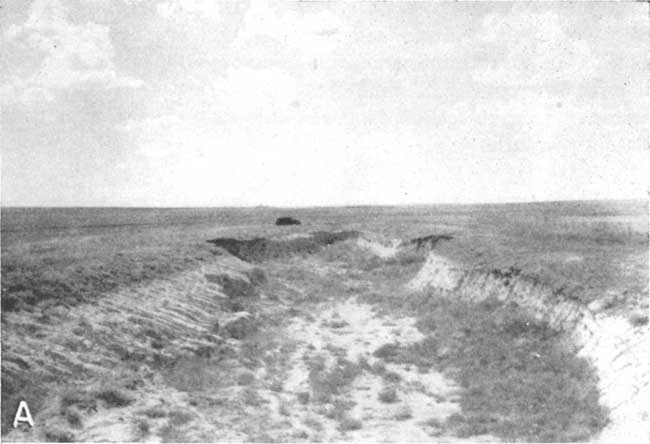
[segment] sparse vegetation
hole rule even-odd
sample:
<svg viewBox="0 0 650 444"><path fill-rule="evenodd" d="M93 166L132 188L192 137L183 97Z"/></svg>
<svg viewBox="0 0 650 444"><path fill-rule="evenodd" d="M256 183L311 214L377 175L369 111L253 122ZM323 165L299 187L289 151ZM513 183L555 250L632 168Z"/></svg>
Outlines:
<svg viewBox="0 0 650 444"><path fill-rule="evenodd" d="M237 382L238 384L243 386L245 385L249 385L255 380L255 376L250 372L241 372L237 378Z"/></svg>
<svg viewBox="0 0 650 444"><path fill-rule="evenodd" d="M400 351L400 344L384 344L373 352L373 356L384 359L388 360L392 359L398 355Z"/></svg>
<svg viewBox="0 0 650 444"><path fill-rule="evenodd" d="M413 417L411 408L407 405L403 405L398 408L396 412L394 413L393 418L394 419L398 421L404 421L412 418Z"/></svg>
<svg viewBox="0 0 650 444"><path fill-rule="evenodd" d="M283 382L280 380L277 379L273 381L269 387L269 389L275 392L281 392L283 389Z"/></svg>
<svg viewBox="0 0 650 444"><path fill-rule="evenodd" d="M310 399L310 394L307 392L300 392L296 395L299 402L304 405L305 404L309 403Z"/></svg>
<svg viewBox="0 0 650 444"><path fill-rule="evenodd" d="M393 387L385 387L385 388L381 390L378 396L379 400L384 403L394 403L398 401L397 392L395 388Z"/></svg>
<svg viewBox="0 0 650 444"><path fill-rule="evenodd" d="M179 443L188 441L186 434L177 426L174 426L169 420L166 424L159 429L158 433L163 443Z"/></svg>
<svg viewBox="0 0 650 444"><path fill-rule="evenodd" d="M150 433L151 426L150 426L149 422L143 419L139 419L136 423L135 425L136 433L136 438L139 440L143 439L149 435Z"/></svg>
<svg viewBox="0 0 650 444"><path fill-rule="evenodd" d="M46 440L50 442L75 442L75 435L71 431L58 428L49 428L44 433Z"/></svg>
<svg viewBox="0 0 650 444"><path fill-rule="evenodd" d="M263 402L263 398L259 394L257 390L252 387L246 387L242 392L242 398L245 404L252 406L260 406Z"/></svg>
<svg viewBox="0 0 650 444"><path fill-rule="evenodd" d="M134 401L132 397L119 390L113 389L107 388L109 389L103 389L96 393L96 398L100 400L104 401L107 407L111 408L116 407L122 407L126 406L130 404Z"/></svg>
<svg viewBox="0 0 650 444"><path fill-rule="evenodd" d="M169 416L169 423L173 426L180 426L184 425L188 423L196 416L184 410L177 410L171 412Z"/></svg>
<svg viewBox="0 0 650 444"><path fill-rule="evenodd" d="M350 416L345 413L339 420L339 429L342 431L352 431L361 429L363 427L363 423L358 419Z"/></svg>
<svg viewBox="0 0 650 444"><path fill-rule="evenodd" d="M279 414L283 416L287 416L287 417L291 415L291 412L289 406L287 402L283 400L281 400L278 407L279 411Z"/></svg>
<svg viewBox="0 0 650 444"><path fill-rule="evenodd" d="M336 365L329 369L325 367L324 362L320 359L313 361L309 375L309 379L313 395L314 401L320 403L331 402L333 398L341 393L362 371L359 365L344 358L337 358Z"/></svg>
<svg viewBox="0 0 650 444"><path fill-rule="evenodd" d="M70 389L63 393L60 399L60 404L62 409L65 410L70 407L73 406L81 410L89 412L97 410L97 398L91 393L87 391Z"/></svg>
<svg viewBox="0 0 650 444"><path fill-rule="evenodd" d="M163 408L158 406L153 406L151 407L146 409L139 412L149 418L155 419L156 418L162 418L167 416L168 415L167 411Z"/></svg>
<svg viewBox="0 0 650 444"><path fill-rule="evenodd" d="M322 431L323 429L323 425L316 417L310 416L311 417L307 417L304 421L304 425L305 425L316 431Z"/></svg>
<svg viewBox="0 0 650 444"><path fill-rule="evenodd" d="M82 417L80 413L72 408L68 407L70 408L65 409L64 416L69 424L73 427L78 428L82 426Z"/></svg>

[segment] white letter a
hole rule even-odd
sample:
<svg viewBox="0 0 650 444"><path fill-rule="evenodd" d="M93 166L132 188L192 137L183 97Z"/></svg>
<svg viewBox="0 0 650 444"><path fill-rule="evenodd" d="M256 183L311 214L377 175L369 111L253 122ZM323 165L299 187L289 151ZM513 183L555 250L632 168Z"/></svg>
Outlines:
<svg viewBox="0 0 650 444"><path fill-rule="evenodd" d="M27 422L33 428L34 424L30 411L26 402L24 401L20 401L13 423L13 427L16 428L20 422Z"/></svg>

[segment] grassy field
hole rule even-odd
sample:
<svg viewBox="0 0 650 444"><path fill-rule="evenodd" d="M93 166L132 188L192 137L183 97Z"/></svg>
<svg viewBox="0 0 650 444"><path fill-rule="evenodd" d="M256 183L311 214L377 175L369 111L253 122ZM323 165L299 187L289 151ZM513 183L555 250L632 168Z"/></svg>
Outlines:
<svg viewBox="0 0 650 444"><path fill-rule="evenodd" d="M7 432L11 403L24 396L57 419L45 438L70 440L90 426L95 408L110 416L112 411L140 415L123 438L141 440L156 434L163 439L209 440L215 435L188 435L190 429L208 420L195 408L198 404L213 418L236 405L239 417L214 428L237 424L257 431L248 438L296 440L304 435L267 435L273 427L261 420L249 425L251 409L261 416L273 396L279 396L280 416L302 421L325 434L332 423L331 438L362 435L368 426L355 410L358 381L384 381L373 399L383 406L396 406L391 420L408 421L420 428L422 411L405 404L414 389L404 386L403 379L413 373L440 372L462 387L461 411L446 417L432 415L426 422L432 436L469 437L483 435L509 440L568 441L587 439L607 424L607 412L598 403L597 379L589 362L575 356L560 335L516 308L489 301L476 304L405 291L407 282L420 270L426 252L407 247L394 257L382 258L353 243L357 233L404 241L433 234L450 236L436 244L436 252L470 269L518 269L522 277L547 284L562 296L586 305L599 300L607 313L647 312L648 258L647 203L619 201L492 205L283 209L2 209L2 232L3 434ZM298 321L300 337L314 334L318 343L347 331L351 340L373 340L373 329L354 331L356 321L330 316L325 308L337 303L346 308L349 298L357 298L388 314L413 318L423 338L406 343L379 343L364 360L346 354L347 341L314 351L311 344L296 345L280 333ZM256 242L234 252L257 267L250 271L209 240L217 238L253 239L258 236L275 239L261 250ZM255 333L231 336L238 348L221 342L230 330L218 326L234 312L246 311L255 321ZM142 398L141 386L163 398L191 392L189 400L176 398L176 416ZM304 368L305 383L295 400L282 392L292 368ZM303 221L298 227L275 227L275 218L288 215ZM222 270L234 270L255 282L254 288L232 276ZM226 291L229 301L214 300L213 287ZM392 336L396 318L384 325L386 337ZM262 365L270 376L261 381L254 374ZM177 413L186 401L194 416ZM160 374L163 382L152 382L144 375ZM311 248L335 240L339 242L326 249ZM299 236L320 231L325 232L308 239ZM222 435L223 440L238 440L237 435ZM375 322L371 311L363 322ZM277 357L264 354L273 347ZM391 365L403 366L401 375ZM41 384L27 384L36 377Z"/></svg>
<svg viewBox="0 0 650 444"><path fill-rule="evenodd" d="M217 236L253 237L283 233L282 227L272 226L276 217L289 214L301 220L304 231L343 229L366 230L394 238L406 239L435 233L451 234L455 240L438 245L441 253L468 266L491 268L507 268L513 266L586 303L608 292L612 293L618 304L645 304L648 278L648 249L647 202L606 202L574 202L529 204L289 209L256 208L252 209L2 209L2 307L4 312L26 309L49 300L70 305L89 300L106 291L194 267L212 257L214 249L204 241Z"/></svg>

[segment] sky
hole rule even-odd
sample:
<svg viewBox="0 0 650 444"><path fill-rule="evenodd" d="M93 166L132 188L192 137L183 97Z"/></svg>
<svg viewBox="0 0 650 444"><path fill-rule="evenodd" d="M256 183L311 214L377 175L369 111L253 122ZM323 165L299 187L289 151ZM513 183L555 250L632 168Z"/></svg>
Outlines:
<svg viewBox="0 0 650 444"><path fill-rule="evenodd" d="M542 3L466 2L221 2L202 0L3 0L0 18L2 46L0 92L2 122L1 201L4 206L288 206L505 202L584 199L648 198L648 4L601 2Z"/></svg>

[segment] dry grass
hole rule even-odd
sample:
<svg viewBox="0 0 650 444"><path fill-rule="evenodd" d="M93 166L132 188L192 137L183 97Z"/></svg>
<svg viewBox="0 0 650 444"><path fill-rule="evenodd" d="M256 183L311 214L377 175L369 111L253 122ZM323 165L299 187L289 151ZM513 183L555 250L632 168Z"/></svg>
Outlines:
<svg viewBox="0 0 650 444"><path fill-rule="evenodd" d="M75 435L71 431L59 428L51 428L45 431L45 437L48 442L75 442Z"/></svg>
<svg viewBox="0 0 650 444"><path fill-rule="evenodd" d="M363 423L358 419L345 414L340 418L339 423L339 430L344 431L352 431L361 429L363 427Z"/></svg>
<svg viewBox="0 0 650 444"><path fill-rule="evenodd" d="M162 418L167 416L168 415L167 411L163 408L158 406L154 406L149 408L148 408L138 413L140 413L148 417L153 419L156 418Z"/></svg>
<svg viewBox="0 0 650 444"><path fill-rule="evenodd" d="M327 368L322 359L315 359L309 362L310 367L309 380L313 396L314 402L321 403L331 402L334 398L342 393L362 371L360 365L343 358L338 358L336 363L332 368Z"/></svg>
<svg viewBox="0 0 650 444"><path fill-rule="evenodd" d="M583 441L603 428L607 421L607 412L599 403L599 394L594 370L588 362L567 349L559 333L529 317L516 305L504 306L496 300L474 304L451 298L430 298L424 295L410 302L419 314L418 327L429 334L425 340L407 347L391 348L385 359L395 362L414 364L421 368L433 367L446 369L450 377L459 382L464 389L461 402L462 414L451 417L446 424L457 436L465 437L488 433L507 440L544 441Z"/></svg>
<svg viewBox="0 0 650 444"><path fill-rule="evenodd" d="M96 398L103 401L108 408L119 407L124 407L133 403L134 399L122 391L110 388L100 390L100 391L95 394Z"/></svg>
<svg viewBox="0 0 650 444"><path fill-rule="evenodd" d="M393 387L386 387L379 392L378 398L379 400L384 403L394 403L398 401L397 392L395 388Z"/></svg>
<svg viewBox="0 0 650 444"><path fill-rule="evenodd" d="M144 419L139 419L135 424L135 432L136 440L141 441L149 435L151 430L151 426L149 422Z"/></svg>

